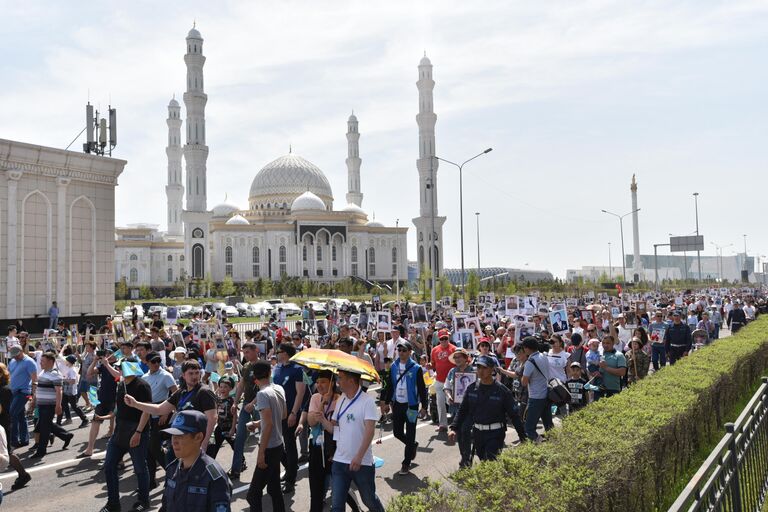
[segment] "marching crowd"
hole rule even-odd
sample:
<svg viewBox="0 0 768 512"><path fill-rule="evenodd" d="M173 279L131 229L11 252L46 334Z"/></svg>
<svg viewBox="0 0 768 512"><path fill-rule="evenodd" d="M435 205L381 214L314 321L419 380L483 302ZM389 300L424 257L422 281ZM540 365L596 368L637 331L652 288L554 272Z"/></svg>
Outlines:
<svg viewBox="0 0 768 512"><path fill-rule="evenodd" d="M12 325L2 347L8 359L0 367L0 468L7 464L18 474L12 488L21 489L33 480L18 455L24 451L27 460L44 458L57 439L66 450L75 435L65 428L75 414L90 437L77 458L92 458L100 431L106 427L107 445L103 467L108 497L103 512L120 511L120 471L128 458L138 483L134 511L150 509L150 491L163 483L162 510L230 510L232 485L250 465L253 471L246 499L252 510L260 511L265 487L275 512L286 510L283 496L295 491L299 466L307 461L311 512L322 512L330 490L331 511L360 510L349 488L354 481L364 506L370 511L384 511L375 489L376 460L371 449L377 427L389 422L404 451L399 474L408 474L419 451L415 428L420 420L434 422L437 435L457 445L461 468L472 465L475 456L481 460L494 459L504 447L508 425L514 429L520 442L544 442L555 417L567 415L595 400L605 399L720 337L722 328L735 332L763 312L767 303L759 290L744 289L637 295L627 298L585 296L572 298L506 297L497 301L489 294L471 302L467 313L448 301L426 314L408 302L388 306L345 303L330 309L326 320L304 317L295 323L276 316L242 333L219 312L204 311L183 324L168 325L157 315L145 322L135 317L118 336L114 325L83 328L84 337L68 331L63 324L47 338L31 341L27 333ZM302 364L298 354L309 348L338 350L360 364L319 368ZM232 449L232 460L222 460L219 451L226 442ZM389 310L385 324L379 322L376 311ZM363 369L370 368L379 379L371 379Z"/></svg>

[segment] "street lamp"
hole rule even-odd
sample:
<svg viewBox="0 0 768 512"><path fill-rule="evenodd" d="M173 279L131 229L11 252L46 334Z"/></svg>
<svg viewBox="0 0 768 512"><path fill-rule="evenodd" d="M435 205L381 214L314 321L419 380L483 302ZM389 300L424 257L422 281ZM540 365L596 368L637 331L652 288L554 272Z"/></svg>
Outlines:
<svg viewBox="0 0 768 512"><path fill-rule="evenodd" d="M462 297L466 302L465 285L464 248L463 225L463 181L462 174L463 166L469 162L492 151L492 147L487 149L460 164L447 160L437 156L432 157L438 160L453 165L458 168L459 172L460 198L460 234L461 256L461 275Z"/></svg>
<svg viewBox="0 0 768 512"><path fill-rule="evenodd" d="M695 200L695 209L696 229L696 233L697 237L699 236L698 213L698 199L699 193L694 191L693 195ZM701 283L702 278L700 252L700 250L697 250L698 279Z"/></svg>
<svg viewBox="0 0 768 512"><path fill-rule="evenodd" d="M718 245L713 242L709 242L716 248L716 252L718 267L718 276L721 281L723 280L722 249L730 247L734 245L733 243L725 245Z"/></svg>
<svg viewBox="0 0 768 512"><path fill-rule="evenodd" d="M478 275L478 279L480 276L480 248L479 227L479 220L480 212L475 212L477 224L476 228L477 232L477 259Z"/></svg>
<svg viewBox="0 0 768 512"><path fill-rule="evenodd" d="M396 258L395 259L396 288L396 303L399 304L399 260L400 256L399 241L399 235L396 234L395 245ZM396 229L399 228L399 217L396 221Z"/></svg>
<svg viewBox="0 0 768 512"><path fill-rule="evenodd" d="M623 218L636 212L641 210L639 208L623 215L619 215L609 211L603 209L602 212L611 215L615 217L619 220L620 225L621 243L622 252L621 257L622 262L623 280L622 285L626 284L626 267L624 247L623 228Z"/></svg>

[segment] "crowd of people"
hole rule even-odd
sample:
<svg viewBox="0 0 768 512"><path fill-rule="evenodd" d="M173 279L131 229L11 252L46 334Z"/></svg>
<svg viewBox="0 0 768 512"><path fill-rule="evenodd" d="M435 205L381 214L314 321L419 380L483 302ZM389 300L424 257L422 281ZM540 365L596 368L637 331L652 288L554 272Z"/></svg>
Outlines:
<svg viewBox="0 0 768 512"><path fill-rule="evenodd" d="M499 298L487 293L466 305L445 299L433 312L416 303L330 304L327 319L306 315L292 323L278 316L242 331L216 311L205 311L182 323L168 325L159 317L133 319L118 331L114 325L80 327L76 334L62 326L36 341L13 325L3 341L7 362L0 364L0 465L7 463L18 475L12 488L23 488L33 479L17 455L29 449L27 460L44 458L57 437L65 450L72 441L72 414L80 418L79 428L89 428L88 442L77 458L92 458L102 425L108 424L104 472L108 497L103 512L120 511L120 472L127 455L137 480L137 498L132 510L149 510L151 490L164 483L163 510L230 510L232 485L250 465L253 471L246 499L252 511L260 511L265 487L275 512L286 510L284 495L294 493L301 465L307 461L311 512L321 512L330 494L331 511L360 510L349 488L354 481L364 506L371 511L384 511L375 489L375 460L371 447L377 426L391 422L394 437L404 445L398 474L407 475L420 452L415 430L419 421L433 421L437 437L458 445L459 467L470 467L475 459L495 459L508 442L506 432L511 425L519 442L544 442L556 419L616 393L720 337L723 328L735 333L766 308L764 293L753 288L680 292L548 298L538 295ZM351 369L309 369L292 359L306 348L335 349L358 358L378 372L378 383ZM220 449L226 442L232 449L232 460L222 460Z"/></svg>

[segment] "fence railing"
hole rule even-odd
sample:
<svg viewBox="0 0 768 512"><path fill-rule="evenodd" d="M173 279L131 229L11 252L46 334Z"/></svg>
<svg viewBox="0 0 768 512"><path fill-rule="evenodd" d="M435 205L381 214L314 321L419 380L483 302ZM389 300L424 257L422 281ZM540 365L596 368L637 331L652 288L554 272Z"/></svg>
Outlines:
<svg viewBox="0 0 768 512"><path fill-rule="evenodd" d="M768 488L768 377L763 377L761 386L735 421L725 425L726 433L698 470L669 510L671 512L691 512L708 511L739 512L744 511L759 512L763 506Z"/></svg>

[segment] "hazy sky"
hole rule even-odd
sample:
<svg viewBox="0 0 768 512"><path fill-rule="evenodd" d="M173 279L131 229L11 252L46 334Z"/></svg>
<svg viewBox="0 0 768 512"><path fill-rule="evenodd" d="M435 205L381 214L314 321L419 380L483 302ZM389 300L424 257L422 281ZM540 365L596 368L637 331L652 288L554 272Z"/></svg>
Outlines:
<svg viewBox="0 0 768 512"><path fill-rule="evenodd" d="M314 2L310 1L24 2L1 0L0 47L5 48L0 64L0 137L63 148L83 129L86 99L105 109L109 101L118 108L119 143L114 155L129 161L116 192L117 225L139 222L158 223L165 230L167 105L174 92L180 100L185 87L185 37L194 20L205 39L209 208L225 200L246 208L250 182L262 166L292 149L323 169L333 188L337 207L346 203L346 120L353 108L359 119L363 208L380 222L410 226L409 257L415 260L415 231L410 219L418 215L417 146L417 65L425 49L434 64L437 153L448 160L461 161L490 146L493 152L469 164L464 170L465 266L477 266L476 212L480 212L481 265L547 269L563 277L566 268L608 264L608 242L612 242L614 266L620 259L619 223L599 210L631 211L629 185L633 172L638 176L641 252L648 253L671 234L689 234L695 230L693 192L699 192L699 224L712 255L711 241L743 250L742 233L746 233L749 254L768 254L765 202L768 179L768 4L765 0L717 2L501 1ZM439 213L445 216L445 266L460 266L458 171L442 164L438 176ZM625 249L631 254L631 219L625 220Z"/></svg>

